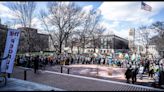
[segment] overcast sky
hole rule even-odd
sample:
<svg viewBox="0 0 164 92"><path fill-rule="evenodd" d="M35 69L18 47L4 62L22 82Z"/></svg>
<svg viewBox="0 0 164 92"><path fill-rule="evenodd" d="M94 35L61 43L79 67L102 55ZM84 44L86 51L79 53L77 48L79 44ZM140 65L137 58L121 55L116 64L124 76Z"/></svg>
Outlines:
<svg viewBox="0 0 164 92"><path fill-rule="evenodd" d="M126 38L128 38L128 32L130 28L136 28L142 25L148 25L156 21L164 21L164 2L144 2L147 4L151 6L152 7L152 11L151 12L143 10L141 10L141 2L95 2L86 2L78 1L80 2L75 2L86 10L92 9L90 8L100 9L102 14L102 18L103 20L101 24L107 27L107 29L105 33L110 33L112 32L119 36ZM15 18L8 12L9 10L9 8L5 5L10 2L0 2L0 15L2 23L4 23L9 20L13 18ZM37 8L36 13L41 9L46 9L46 3L48 2L37 2ZM39 24L39 20L37 17L33 20L33 25L34 23L36 28L40 28ZM20 26L18 25L17 25L18 27Z"/></svg>

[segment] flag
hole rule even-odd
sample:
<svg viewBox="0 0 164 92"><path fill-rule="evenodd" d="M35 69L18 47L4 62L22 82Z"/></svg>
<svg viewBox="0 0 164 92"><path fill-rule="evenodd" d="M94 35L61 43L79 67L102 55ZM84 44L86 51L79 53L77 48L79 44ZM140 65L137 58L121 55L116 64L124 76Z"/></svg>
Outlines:
<svg viewBox="0 0 164 92"><path fill-rule="evenodd" d="M2 61L1 66L1 72L3 72L12 73L15 59L16 54L19 41L20 35L20 31L15 29L9 29L8 31L6 43L4 54L4 58L5 57L8 55L10 56L6 59Z"/></svg>
<svg viewBox="0 0 164 92"><path fill-rule="evenodd" d="M147 11L151 11L152 9L152 7L147 4L143 2L141 2L141 9L143 9Z"/></svg>

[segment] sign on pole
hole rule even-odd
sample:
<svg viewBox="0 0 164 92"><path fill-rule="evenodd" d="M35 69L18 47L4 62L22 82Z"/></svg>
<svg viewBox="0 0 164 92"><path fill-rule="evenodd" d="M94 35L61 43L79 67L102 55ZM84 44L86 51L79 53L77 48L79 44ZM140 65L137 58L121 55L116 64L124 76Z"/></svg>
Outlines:
<svg viewBox="0 0 164 92"><path fill-rule="evenodd" d="M15 57L17 52L17 49L19 41L20 35L20 31L16 29L9 29L7 35L6 46L5 47L4 56L2 57L5 57L9 55L9 57L5 60L2 61L1 66L1 72L13 73L12 72L14 64Z"/></svg>

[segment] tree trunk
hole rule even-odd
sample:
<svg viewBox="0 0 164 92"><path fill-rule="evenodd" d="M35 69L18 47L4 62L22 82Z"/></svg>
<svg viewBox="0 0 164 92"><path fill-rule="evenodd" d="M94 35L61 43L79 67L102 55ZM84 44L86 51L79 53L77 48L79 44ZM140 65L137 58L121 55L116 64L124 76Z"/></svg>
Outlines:
<svg viewBox="0 0 164 92"><path fill-rule="evenodd" d="M95 40L94 43L94 54L96 51Z"/></svg>
<svg viewBox="0 0 164 92"><path fill-rule="evenodd" d="M85 37L83 37L83 52L84 54L85 46Z"/></svg>
<svg viewBox="0 0 164 92"><path fill-rule="evenodd" d="M94 54L95 52L96 46L94 36L93 39L93 43L94 47L93 45L94 49Z"/></svg>
<svg viewBox="0 0 164 92"><path fill-rule="evenodd" d="M59 53L62 53L62 42L60 42L59 47Z"/></svg>
<svg viewBox="0 0 164 92"><path fill-rule="evenodd" d="M148 49L147 51L148 47L146 44L146 58L148 54Z"/></svg>
<svg viewBox="0 0 164 92"><path fill-rule="evenodd" d="M71 49L71 53L73 53L73 45L72 43Z"/></svg>
<svg viewBox="0 0 164 92"><path fill-rule="evenodd" d="M79 53L79 45L78 47L78 55Z"/></svg>

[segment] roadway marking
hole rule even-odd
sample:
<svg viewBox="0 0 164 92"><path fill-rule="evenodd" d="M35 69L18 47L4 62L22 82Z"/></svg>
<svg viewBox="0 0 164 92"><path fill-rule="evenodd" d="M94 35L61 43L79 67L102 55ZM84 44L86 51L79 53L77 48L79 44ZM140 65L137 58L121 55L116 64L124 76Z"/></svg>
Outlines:
<svg viewBox="0 0 164 92"><path fill-rule="evenodd" d="M115 81L107 80L94 78L82 76L77 75L67 74L56 72L44 70L45 71L42 70L38 70L44 73L45 72L49 73L56 74L60 75L73 77L86 79L98 81L103 82L111 83L124 85L129 86L138 87L148 89L162 91L164 91L163 89L161 89L149 87L139 85L133 84L124 83Z"/></svg>

